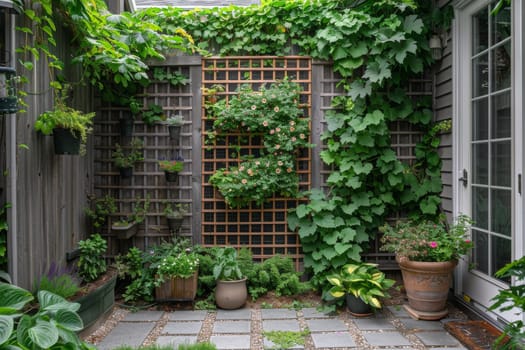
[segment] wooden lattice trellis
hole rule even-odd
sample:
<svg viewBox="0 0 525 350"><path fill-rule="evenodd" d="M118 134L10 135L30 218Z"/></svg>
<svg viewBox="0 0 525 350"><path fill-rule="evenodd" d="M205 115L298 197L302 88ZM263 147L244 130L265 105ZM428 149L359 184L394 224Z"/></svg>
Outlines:
<svg viewBox="0 0 525 350"><path fill-rule="evenodd" d="M311 99L312 69L311 60L306 57L233 57L204 59L202 65L202 84L204 93L202 99L202 187L201 243L206 246L225 245L250 248L255 260L262 260L278 254L284 254L293 258L298 269L301 261L301 248L297 234L289 230L287 224L287 211L299 202L295 199L274 197L260 207L254 205L240 209L228 209L218 192L208 182L210 176L218 169L238 165L240 155L250 155L257 156L261 147L261 137L257 135L249 136L247 144L240 144L239 135L230 134L211 147L205 143L206 133L212 129L213 120L206 114L205 102L207 97L205 92L217 84L223 86L224 90L217 93L218 97L228 99L235 94L241 85L248 84L253 90L257 90L262 86L288 77L302 87L300 101L306 117L311 117ZM311 150L305 149L297 159L297 171L302 191L311 187Z"/></svg>

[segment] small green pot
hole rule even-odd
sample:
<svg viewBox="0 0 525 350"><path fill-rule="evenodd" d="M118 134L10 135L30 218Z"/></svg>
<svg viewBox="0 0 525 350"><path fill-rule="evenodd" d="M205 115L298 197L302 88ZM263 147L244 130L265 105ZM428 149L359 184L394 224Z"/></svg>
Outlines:
<svg viewBox="0 0 525 350"><path fill-rule="evenodd" d="M78 155L80 151L81 140L78 132L73 132L69 129L60 128L54 128L53 133L54 146L55 154L62 155Z"/></svg>

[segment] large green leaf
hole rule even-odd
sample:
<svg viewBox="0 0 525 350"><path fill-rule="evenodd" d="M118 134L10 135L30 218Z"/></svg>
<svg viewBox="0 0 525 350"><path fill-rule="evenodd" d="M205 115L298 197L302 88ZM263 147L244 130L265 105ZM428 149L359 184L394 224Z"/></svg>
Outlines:
<svg viewBox="0 0 525 350"><path fill-rule="evenodd" d="M17 286L1 282L0 283L0 295L2 296L0 299L0 306L5 312L1 313L13 313L11 312L6 312L9 310L16 311L21 309L29 302L34 299L33 298L32 294L28 291Z"/></svg>
<svg viewBox="0 0 525 350"><path fill-rule="evenodd" d="M30 338L35 344L44 349L48 348L55 344L58 340L58 330L51 322L42 320L38 320L36 325L28 329L28 334Z"/></svg>
<svg viewBox="0 0 525 350"><path fill-rule="evenodd" d="M80 308L80 304L74 303L68 301L62 297L46 290L42 290L37 293L37 297L39 301L41 309L47 311L68 310L72 311L76 311Z"/></svg>
<svg viewBox="0 0 525 350"><path fill-rule="evenodd" d="M371 62L368 64L363 77L368 79L374 83L382 83L383 80L391 77L390 65L387 60L378 58L376 61Z"/></svg>
<svg viewBox="0 0 525 350"><path fill-rule="evenodd" d="M8 340L12 333L14 328L14 322L12 317L6 316L0 316L0 345L4 343Z"/></svg>
<svg viewBox="0 0 525 350"><path fill-rule="evenodd" d="M424 26L423 21L415 15L410 15L405 18L404 22L403 27L406 33L410 33L414 32L418 34L420 34Z"/></svg>
<svg viewBox="0 0 525 350"><path fill-rule="evenodd" d="M304 238L312 235L316 233L317 229L317 226L313 224L305 226L303 225L299 228L298 233L301 238Z"/></svg>
<svg viewBox="0 0 525 350"><path fill-rule="evenodd" d="M75 312L67 310L58 310L54 318L58 325L59 326L71 331L79 331L83 329L83 324L82 320L79 315Z"/></svg>
<svg viewBox="0 0 525 350"><path fill-rule="evenodd" d="M350 244L349 244L338 243L334 245L334 249L337 253L337 254L341 255L345 253L348 249L350 249L352 245Z"/></svg>
<svg viewBox="0 0 525 350"><path fill-rule="evenodd" d="M325 214L323 215L318 215L314 216L314 223L318 226L324 228L333 228L338 227L344 225L344 220L331 214Z"/></svg>

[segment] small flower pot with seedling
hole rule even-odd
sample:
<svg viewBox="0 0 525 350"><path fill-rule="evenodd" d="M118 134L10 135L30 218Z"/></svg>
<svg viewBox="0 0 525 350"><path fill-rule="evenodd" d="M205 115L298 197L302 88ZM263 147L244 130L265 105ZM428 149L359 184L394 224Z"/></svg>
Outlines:
<svg viewBox="0 0 525 350"><path fill-rule="evenodd" d="M188 204L179 203L172 207L171 203L167 203L164 209L164 213L166 217L168 225L168 228L171 233L178 232L184 220L184 218L188 211Z"/></svg>
<svg viewBox="0 0 525 350"><path fill-rule="evenodd" d="M182 127L184 123L184 117L181 115L174 115L172 116L171 116L166 119L166 123L168 126L169 135L170 139L176 140L179 139Z"/></svg>
<svg viewBox="0 0 525 350"><path fill-rule="evenodd" d="M132 176L133 172L133 166L136 162L144 160L143 155L143 141L135 137L131 142L131 143L126 152L122 146L118 143L115 145L116 149L113 153L113 160L116 167L119 168L120 176L124 178L128 178Z"/></svg>
<svg viewBox="0 0 525 350"><path fill-rule="evenodd" d="M182 157L174 160L162 160L158 162L160 169L164 171L166 180L168 182L178 184L179 176L179 172L183 170L184 165Z"/></svg>

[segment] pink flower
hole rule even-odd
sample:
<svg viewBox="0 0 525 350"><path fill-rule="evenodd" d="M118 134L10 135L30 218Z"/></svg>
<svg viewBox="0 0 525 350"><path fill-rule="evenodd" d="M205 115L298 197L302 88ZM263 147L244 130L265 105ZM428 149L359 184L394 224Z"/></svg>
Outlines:
<svg viewBox="0 0 525 350"><path fill-rule="evenodd" d="M278 168L274 171L278 174L282 173L281 172L281 169L279 168Z"/></svg>
<svg viewBox="0 0 525 350"><path fill-rule="evenodd" d="M275 113L279 112L279 107L277 106L275 107L274 108L274 112L277 112Z"/></svg>
<svg viewBox="0 0 525 350"><path fill-rule="evenodd" d="M242 171L246 168L244 166L240 166L238 170L241 171Z"/></svg>
<svg viewBox="0 0 525 350"><path fill-rule="evenodd" d="M280 132L281 130L281 129L277 127L275 130L276 132Z"/></svg>
<svg viewBox="0 0 525 350"><path fill-rule="evenodd" d="M280 145L278 144L276 145L275 146L276 151L277 150L280 149Z"/></svg>
<svg viewBox="0 0 525 350"><path fill-rule="evenodd" d="M294 121L290 121L290 126L294 126L295 124L295 122Z"/></svg>
<svg viewBox="0 0 525 350"><path fill-rule="evenodd" d="M437 248L438 244L437 242L433 241L429 243L429 246L432 248Z"/></svg>
<svg viewBox="0 0 525 350"><path fill-rule="evenodd" d="M255 161L255 165L260 165L260 161Z"/></svg>
<svg viewBox="0 0 525 350"><path fill-rule="evenodd" d="M275 131L273 129L268 132L272 135L273 135Z"/></svg>
<svg viewBox="0 0 525 350"><path fill-rule="evenodd" d="M252 105L251 108L252 110L256 110L256 105Z"/></svg>
<svg viewBox="0 0 525 350"><path fill-rule="evenodd" d="M296 137L292 137L291 140L293 142L297 141L296 140Z"/></svg>
<svg viewBox="0 0 525 350"><path fill-rule="evenodd" d="M301 139L305 139L305 134L301 134L299 135Z"/></svg>
<svg viewBox="0 0 525 350"><path fill-rule="evenodd" d="M278 165L281 166L283 165L283 162L282 161L278 161Z"/></svg>
<svg viewBox="0 0 525 350"><path fill-rule="evenodd" d="M287 168L287 172L290 173L293 171L292 168L288 167L290 168Z"/></svg>
<svg viewBox="0 0 525 350"><path fill-rule="evenodd" d="M263 104L267 102L267 101L264 97L261 102L263 103Z"/></svg>
<svg viewBox="0 0 525 350"><path fill-rule="evenodd" d="M242 184L247 184L248 180L247 182L247 179L243 179L241 180Z"/></svg>
<svg viewBox="0 0 525 350"><path fill-rule="evenodd" d="M296 131L295 130L295 128L294 127L290 127L290 132Z"/></svg>
<svg viewBox="0 0 525 350"><path fill-rule="evenodd" d="M266 121L263 121L262 125L263 123L263 126L267 127L269 123L267 122L269 121L264 120Z"/></svg>
<svg viewBox="0 0 525 350"><path fill-rule="evenodd" d="M471 242L471 240L467 239L466 238L465 243L470 244Z"/></svg>

